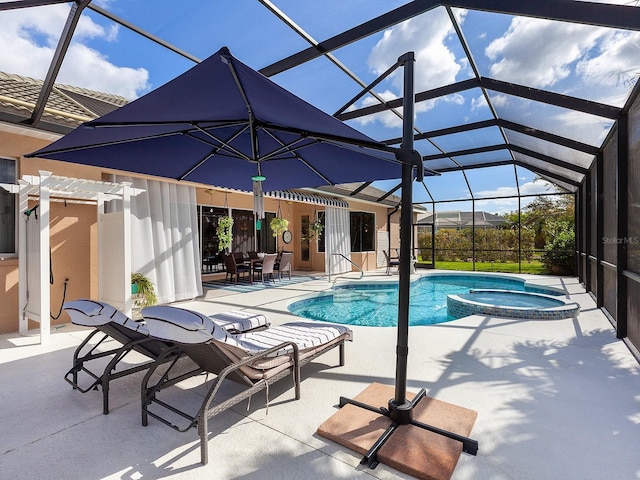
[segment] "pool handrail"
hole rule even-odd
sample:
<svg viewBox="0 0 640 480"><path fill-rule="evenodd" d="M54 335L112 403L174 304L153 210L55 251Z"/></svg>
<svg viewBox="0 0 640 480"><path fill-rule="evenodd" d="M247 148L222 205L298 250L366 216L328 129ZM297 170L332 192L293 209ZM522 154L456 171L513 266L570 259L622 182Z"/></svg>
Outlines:
<svg viewBox="0 0 640 480"><path fill-rule="evenodd" d="M364 273L361 267L355 263L350 259L343 254L341 253L333 253L330 255L335 256L340 256L342 257L354 266L360 271L360 275L359 279L363 279ZM328 281L331 282L331 270L329 267L328 277ZM351 272L344 272L346 273L342 273L336 274L336 276L345 274Z"/></svg>

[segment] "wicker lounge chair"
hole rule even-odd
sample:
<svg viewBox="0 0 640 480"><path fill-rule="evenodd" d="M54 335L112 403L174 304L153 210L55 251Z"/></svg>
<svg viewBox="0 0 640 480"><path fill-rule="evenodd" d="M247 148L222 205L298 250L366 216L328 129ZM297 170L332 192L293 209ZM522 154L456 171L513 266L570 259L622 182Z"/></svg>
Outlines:
<svg viewBox="0 0 640 480"><path fill-rule="evenodd" d="M101 388L103 393L103 414L109 414L109 385L111 380L145 370L164 353L173 350L172 344L149 337L147 326L141 321L134 321L107 303L83 299L64 303L64 308L75 325L96 327L77 348L74 353L72 366L65 376L65 380L77 390L83 393ZM270 321L265 315L238 311L231 311L211 316L213 321L228 332L236 333L264 329L270 325ZM127 368L118 370L123 359L133 351L143 355L147 359ZM80 373L88 375L91 379L87 386L81 386L78 378ZM108 340L116 340L119 345L112 348ZM105 367L101 369L107 359L109 359Z"/></svg>
<svg viewBox="0 0 640 480"><path fill-rule="evenodd" d="M158 398L162 390L177 383L168 378L177 361L175 357L168 367L162 367L165 359L161 358L147 371L142 386L142 424L146 426L150 416L181 432L185 432L197 425L200 441L202 465L208 463L208 420L287 375L293 374L296 400L300 397L300 367L335 347L340 347L340 366L344 365L344 343L351 339L352 331L345 327L331 324L294 322L257 332L233 335L216 326L207 316L188 310L175 311L173 315L167 316L167 311L159 311L153 307L146 307L142 312L152 337L175 343L181 355L186 355L200 367L203 373L216 375L197 413L188 413ZM215 398L225 380L231 380L247 387L230 398L221 399ZM162 413L187 418L188 424L179 426L160 414L162 408L167 409ZM151 410L153 404L158 405Z"/></svg>

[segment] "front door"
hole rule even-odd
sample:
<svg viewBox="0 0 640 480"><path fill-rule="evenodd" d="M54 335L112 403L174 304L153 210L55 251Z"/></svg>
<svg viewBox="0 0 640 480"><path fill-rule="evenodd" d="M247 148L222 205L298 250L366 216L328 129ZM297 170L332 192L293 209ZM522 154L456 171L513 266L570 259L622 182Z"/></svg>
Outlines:
<svg viewBox="0 0 640 480"><path fill-rule="evenodd" d="M311 218L310 214L306 213L300 216L298 236L299 240L299 245L297 258L298 262L298 268L303 269L312 269L311 252L311 245L309 233L310 229Z"/></svg>

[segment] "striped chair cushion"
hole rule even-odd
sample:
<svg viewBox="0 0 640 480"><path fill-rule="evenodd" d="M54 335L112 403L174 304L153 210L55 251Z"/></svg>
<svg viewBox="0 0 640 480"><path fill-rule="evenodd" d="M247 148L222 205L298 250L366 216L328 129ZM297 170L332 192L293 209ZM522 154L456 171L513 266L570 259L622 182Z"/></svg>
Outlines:
<svg viewBox="0 0 640 480"><path fill-rule="evenodd" d="M274 327L258 332L252 332L241 335L234 335L235 345L251 354L258 353L263 350L276 346L285 342L292 342L296 344L301 351L315 348L328 343L344 334L348 333L350 338L352 333L351 330L344 326L312 322L291 322L283 325ZM290 346L275 353L274 356L290 353L292 349Z"/></svg>
<svg viewBox="0 0 640 480"><path fill-rule="evenodd" d="M227 331L235 333L246 332L258 328L267 327L271 324L270 320L266 315L259 313L254 313L243 311L231 311L227 312L219 313L210 316L216 325L223 327Z"/></svg>
<svg viewBox="0 0 640 480"><path fill-rule="evenodd" d="M198 312L174 307L147 307L142 310L142 314L148 326L152 336L168 341L189 344L197 344L215 340L224 344L234 350L243 352L247 355L256 355L269 348L288 342L295 342L301 351L312 349L328 343L345 334L351 339L351 330L344 326L312 322L294 322L260 331L241 334L233 334L216 325L211 318ZM273 357L290 353L293 348L289 346L272 354Z"/></svg>

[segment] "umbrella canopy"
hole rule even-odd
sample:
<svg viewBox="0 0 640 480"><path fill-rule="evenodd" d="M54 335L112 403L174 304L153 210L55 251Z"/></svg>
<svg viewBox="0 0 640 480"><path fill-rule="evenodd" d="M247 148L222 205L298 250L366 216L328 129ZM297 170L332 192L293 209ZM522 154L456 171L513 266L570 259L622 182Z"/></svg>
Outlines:
<svg viewBox="0 0 640 480"><path fill-rule="evenodd" d="M375 141L292 94L238 60L224 47L207 59L173 80L142 97L94 121L87 122L54 143L28 155L206 184L248 190L252 189L251 177L259 173L266 177L264 184L265 190L276 190L395 178L401 178L401 168L392 148Z"/></svg>

